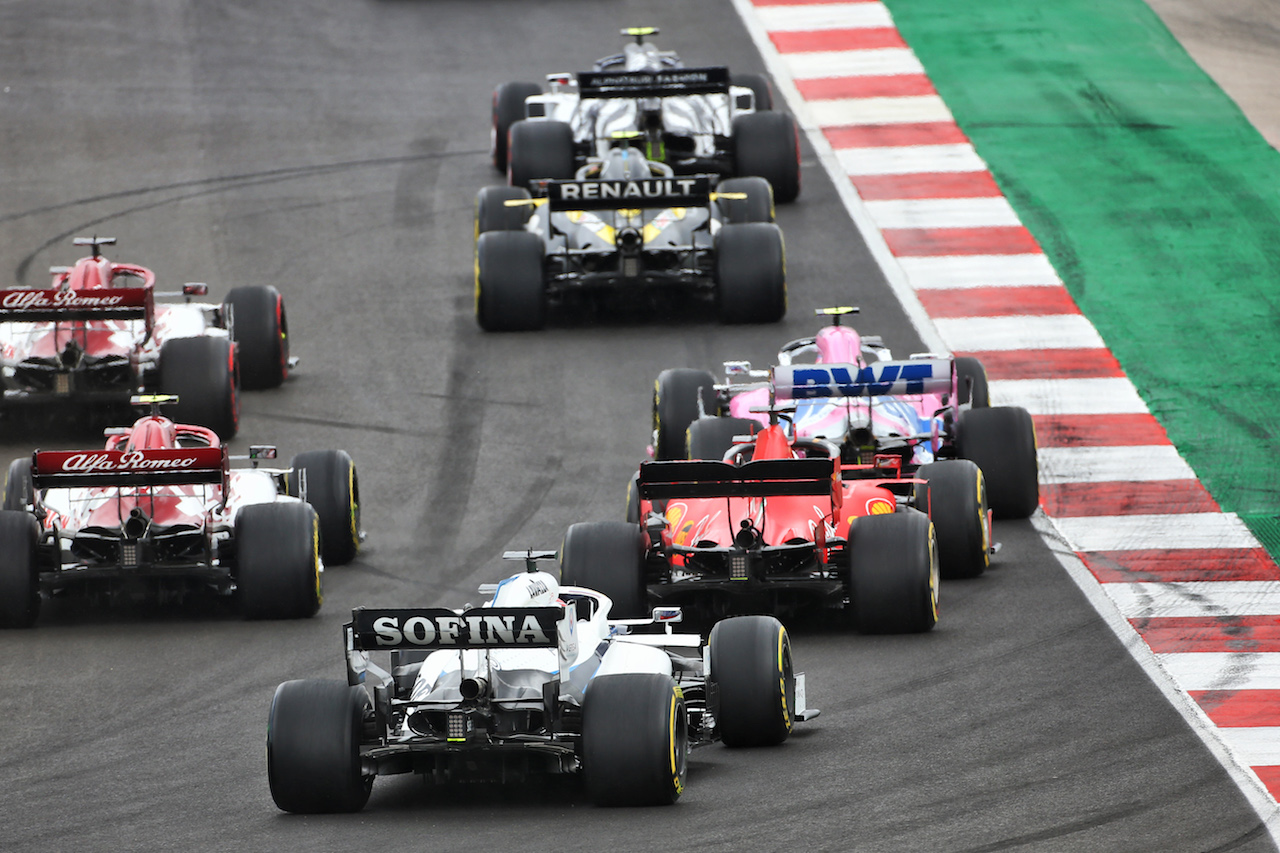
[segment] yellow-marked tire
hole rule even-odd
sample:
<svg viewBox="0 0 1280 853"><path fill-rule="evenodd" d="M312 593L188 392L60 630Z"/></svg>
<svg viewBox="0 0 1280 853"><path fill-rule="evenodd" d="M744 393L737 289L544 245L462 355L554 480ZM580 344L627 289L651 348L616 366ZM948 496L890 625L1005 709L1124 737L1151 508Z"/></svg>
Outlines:
<svg viewBox="0 0 1280 853"><path fill-rule="evenodd" d="M932 523L923 513L910 509L896 514L861 517L856 520L851 530L849 576L851 614L859 631L878 634L923 632L933 628L938 619L938 586L940 574L936 537Z"/></svg>
<svg viewBox="0 0 1280 853"><path fill-rule="evenodd" d="M688 724L684 695L669 675L642 673L605 675L592 680L585 694L583 710L581 755L586 792L594 804L605 806L634 806L667 805L675 802L683 791L687 772Z"/></svg>
<svg viewBox="0 0 1280 853"><path fill-rule="evenodd" d="M570 526L566 532L560 552L560 575L562 584L588 588L605 594L612 600L611 619L642 618L648 614L647 592L645 578L645 560L648 538L637 523L607 522L579 522Z"/></svg>
<svg viewBox="0 0 1280 853"><path fill-rule="evenodd" d="M662 370L655 383L653 405L653 420L656 437L654 448L656 460L686 459L686 436L688 428L700 416L699 403L701 398L701 414L718 415L718 403L715 389L716 379L709 371L686 368Z"/></svg>
<svg viewBox="0 0 1280 853"><path fill-rule="evenodd" d="M267 760L270 791L277 806L286 812L307 813L357 812L367 803L374 777L362 777L359 751L365 714L371 703L363 687L352 687L341 681L319 680L296 680L283 683L276 690L269 713L267 740Z"/></svg>
<svg viewBox="0 0 1280 853"><path fill-rule="evenodd" d="M527 189L507 186L490 186L481 189L477 195L475 210L475 236L492 231L522 231L533 207L527 205L507 206L506 201L527 201L532 197Z"/></svg>
<svg viewBox="0 0 1280 853"><path fill-rule="evenodd" d="M991 508L996 518L1028 518L1039 505L1037 449L1033 420L1025 408L1018 407L995 407L962 412L957 427L957 448L960 456L973 461L982 469L987 485Z"/></svg>
<svg viewBox="0 0 1280 853"><path fill-rule="evenodd" d="M971 578L981 575L989 565L988 506L985 482L980 468L970 460L948 460L920 466L914 477L927 482L915 485L913 503L917 509L930 516L936 530L941 577L946 579Z"/></svg>
<svg viewBox="0 0 1280 853"><path fill-rule="evenodd" d="M358 475L350 455L344 450L306 451L296 455L291 462L291 471L287 477L288 493L296 497L302 497L300 472L305 472L307 502L314 508L319 519L322 557L327 565L340 565L350 562L357 554L360 543L360 500Z"/></svg>
<svg viewBox="0 0 1280 853"><path fill-rule="evenodd" d="M312 617L321 605L319 537L319 523L315 512L309 504L289 501L245 506L238 512L235 523L236 581L238 598L244 615L251 619L287 619Z"/></svg>
<svg viewBox="0 0 1280 853"><path fill-rule="evenodd" d="M795 679L789 638L783 625L775 617L755 615L726 618L714 626L709 637L711 676L719 695L718 725L721 742L730 747L770 746L780 744L790 735L794 722L795 700Z"/></svg>

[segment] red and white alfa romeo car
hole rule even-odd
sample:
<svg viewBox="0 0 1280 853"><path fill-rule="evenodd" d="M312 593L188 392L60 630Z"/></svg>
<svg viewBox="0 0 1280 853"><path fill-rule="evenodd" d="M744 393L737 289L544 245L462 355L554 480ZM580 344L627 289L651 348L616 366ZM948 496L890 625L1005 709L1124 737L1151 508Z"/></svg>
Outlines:
<svg viewBox="0 0 1280 853"><path fill-rule="evenodd" d="M190 298L208 293L205 284L186 284L180 292L156 293L154 271L142 266L111 262L100 254L102 246L114 244L114 237L75 238L75 245L91 246L91 254L70 267L54 267L48 288L0 288L0 413L11 415L60 404L99 410L123 407L135 393L165 393L182 399L174 413L180 421L205 425L227 439L238 430L238 388L266 388L280 385L294 361L289 357L286 315L280 293L272 286L233 287L223 304L190 302ZM164 296L186 296L186 302L156 302Z"/></svg>
<svg viewBox="0 0 1280 853"><path fill-rule="evenodd" d="M275 447L254 446L247 457L253 467L232 469L228 452L215 432L205 427L175 423L157 413L159 404L179 402L168 396L133 397L133 404L150 404L153 412L127 428L108 428L106 446L98 450L38 451L9 465L0 520L0 627L32 627L39 613L42 597L82 597L94 602L141 599L175 603L201 591L235 598L249 618L299 618L312 616L320 607L322 565L351 561L361 541L358 482L351 458L344 450L298 453L287 470L260 467L259 460L275 458Z"/></svg>

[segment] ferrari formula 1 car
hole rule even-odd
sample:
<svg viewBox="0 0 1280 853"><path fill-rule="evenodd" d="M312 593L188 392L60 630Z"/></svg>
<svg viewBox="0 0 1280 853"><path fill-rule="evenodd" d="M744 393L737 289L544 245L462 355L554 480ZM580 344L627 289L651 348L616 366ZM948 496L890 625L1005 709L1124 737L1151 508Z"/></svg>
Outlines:
<svg viewBox="0 0 1280 853"><path fill-rule="evenodd" d="M507 83L493 92L492 154L495 167L507 171L511 186L522 187L539 178L566 179L591 158L604 156L616 132L639 133L647 157L664 162L680 174L714 173L723 176L758 176L769 181L779 202L792 202L800 192L799 137L796 122L790 115L772 110L772 92L766 77L756 74L732 74L724 67L686 68L677 55L644 42L644 36L657 34L657 28L624 28L623 35L636 39L620 53L597 60L593 72L549 74L549 93L536 83Z"/></svg>
<svg viewBox="0 0 1280 853"><path fill-rule="evenodd" d="M643 461L632 485L634 501L627 514L638 520L588 528L575 524L565 536L566 555L576 546L607 558L613 574L599 585L617 601L646 606L650 599L687 608L699 619L708 621L731 613L768 612L785 616L839 609L863 633L905 633L931 630L938 620L939 555L937 534L929 515L914 508L910 495L918 481L902 477L896 456L879 457L868 465L841 465L839 447L822 439L789 439L779 423L792 408L778 405L769 409L770 425L750 435L737 436L721 460Z"/></svg>
<svg viewBox="0 0 1280 853"><path fill-rule="evenodd" d="M706 645L698 634L673 634L670 626L682 616L678 608L658 608L647 619L612 619L612 600L598 591L570 584L593 573L565 564L565 583L535 567L538 560L555 558L555 552L515 552L503 556L527 560L527 571L480 589L493 599L476 608L356 609L346 627L347 681L304 680L281 683L270 706L267 743L268 778L274 802L283 810L302 813L358 811L366 804L375 776L413 772L440 782L523 780L543 774L582 773L589 798L601 806L673 804L685 786L687 750L719 739L729 746L773 745L786 740L795 722L818 716L806 707L804 674L794 671L789 637L778 620L757 615L716 624ZM386 669L371 661L371 652L390 652Z"/></svg>
<svg viewBox="0 0 1280 853"><path fill-rule="evenodd" d="M12 415L41 406L71 405L99 410L123 408L134 394L162 392L182 399L174 414L179 420L209 427L228 439L238 430L238 389L278 387L294 362L289 355L287 324L282 298L274 286L233 287L223 304L191 303L190 297L206 295L208 286L194 282L171 294L155 292L155 273L142 266L111 262L100 254L101 247L115 243L113 237L76 238L75 245L91 246L91 254L69 268L53 267L51 285L44 289L0 289L0 384L4 385L0 413ZM186 296L186 303L157 303L160 296Z"/></svg>
<svg viewBox="0 0 1280 853"><path fill-rule="evenodd" d="M316 451L297 454L288 470L260 467L260 460L276 458L273 446L250 447L251 468L229 469L229 453L212 429L175 423L156 412L161 403L180 403L169 396L134 397L133 403L152 406L152 413L129 428L108 429L104 449L81 451L38 451L9 465L0 520L0 627L32 627L39 613L42 595L110 602L143 598L173 603L201 590L236 598L249 618L311 617L320 607L322 561L335 565L353 559L361 539L358 482L352 460L345 451Z"/></svg>
<svg viewBox="0 0 1280 853"><path fill-rule="evenodd" d="M986 374L978 360L968 357L940 358L927 354L896 362L879 338L865 338L839 320L854 308L820 309L834 321L815 336L788 342L779 353L779 365L771 371L754 371L748 362L726 362L726 382L720 383L707 371L684 369L663 371L656 384L654 400L655 458L720 459L736 435L749 433L768 422L764 413L771 401L793 400L797 409L786 429L798 439L821 439L838 445L844 463L864 464L896 455L901 474L919 481L914 491L913 504L934 517L945 577L974 577L986 568L991 550L989 516L1023 519L1035 511L1039 498L1035 435L1030 413L1019 407L990 407ZM812 364L793 363L793 358L813 354Z"/></svg>
<svg viewBox="0 0 1280 853"><path fill-rule="evenodd" d="M725 180L713 191L713 175L676 176L667 165L647 159L623 137L622 146L581 168L574 179L540 182L536 199L523 188L491 187L480 190L476 208L476 315L485 330L528 330L544 326L548 301L558 301L572 293L607 291L630 294L643 289L668 288L689 291L715 300L722 323L774 322L784 316L786 305L785 259L781 229L774 223L769 184L758 177Z"/></svg>

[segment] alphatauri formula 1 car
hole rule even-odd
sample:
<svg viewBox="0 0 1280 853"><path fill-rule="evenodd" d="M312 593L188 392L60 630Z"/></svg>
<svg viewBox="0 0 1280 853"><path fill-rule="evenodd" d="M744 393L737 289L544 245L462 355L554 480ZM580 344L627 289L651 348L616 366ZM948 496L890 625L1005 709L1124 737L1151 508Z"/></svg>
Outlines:
<svg viewBox="0 0 1280 853"><path fill-rule="evenodd" d="M770 186L760 178L729 179L713 188L714 175L678 176L665 164L648 160L623 137L621 146L581 168L573 179L537 182L535 195L520 187L487 187L478 194L476 209L476 316L485 330L531 330L544 326L548 305L576 293L608 291L628 295L661 288L690 292L714 301L720 320L726 323L776 322L786 310L785 258L782 233L774 221Z"/></svg>
<svg viewBox="0 0 1280 853"><path fill-rule="evenodd" d="M795 723L818 715L806 707L804 674L794 671L788 633L775 618L756 616L720 622L705 644L698 634L673 634L671 625L682 617L679 608L660 608L644 619L616 619L607 595L569 582L575 575L571 566L564 584L535 565L556 553L531 551L504 555L527 561L527 571L480 589L493 597L475 608L357 608L345 628L347 681L303 680L281 683L270 706L267 743L268 777L273 800L283 810L302 813L359 811L366 803L376 776L413 772L441 783L524 780L548 774L582 773L589 799L600 805L654 805L675 803L685 787L688 749L719 740L730 746L773 745L786 739ZM391 654L386 669L370 659L377 651Z"/></svg>
<svg viewBox="0 0 1280 853"><path fill-rule="evenodd" d="M161 403L179 403L171 397L143 396L132 402L152 406L152 413L128 428L108 429L105 447L97 450L38 451L9 465L0 520L0 628L31 627L39 614L42 598L80 598L103 603L147 599L169 604L201 591L235 599L249 618L295 618L312 616L320 606L322 561L335 565L352 560L361 539L358 482L351 458L343 451L315 451L297 454L288 470L260 467L261 460L275 459L275 447L253 445L247 458L253 467L231 469L229 452L212 429L175 423L156 412Z"/></svg>
<svg viewBox="0 0 1280 853"><path fill-rule="evenodd" d="M792 202L800 192L799 140L797 122L788 114L772 110L772 92L767 78L757 74L732 74L724 67L686 67L677 55L644 42L644 37L658 33L656 27L624 28L623 35L636 39L621 53L601 58L591 72L547 74L548 93L539 84L524 82L501 84L493 94L492 154L495 167L507 171L510 185L524 188L533 179L566 179L591 158L604 156L617 132L637 133L646 156L669 165L678 174L714 173L726 177L758 176L770 182L778 202Z"/></svg>
<svg viewBox="0 0 1280 853"><path fill-rule="evenodd" d="M278 387L295 361L290 358L286 316L281 295L271 286L233 287L222 304L192 303L190 298L207 294L206 284L188 283L177 293L156 293L154 272L142 266L111 262L100 253L115 238L77 238L74 243L91 247L91 254L70 268L54 267L48 288L0 288L0 413L10 416L64 406L108 412L125 407L131 395L161 392L181 398L173 414L181 421L208 426L225 439L234 436L238 426L238 389ZM168 303L155 301L162 297L185 297L186 302Z"/></svg>

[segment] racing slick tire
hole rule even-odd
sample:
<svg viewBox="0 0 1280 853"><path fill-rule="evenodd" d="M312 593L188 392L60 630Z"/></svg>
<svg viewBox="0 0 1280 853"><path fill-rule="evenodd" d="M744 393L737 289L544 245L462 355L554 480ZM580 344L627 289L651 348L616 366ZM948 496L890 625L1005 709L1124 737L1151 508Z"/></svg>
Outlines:
<svg viewBox="0 0 1280 853"><path fill-rule="evenodd" d="M530 96L542 94L542 88L536 83L520 81L502 84L495 88L492 99L492 112L491 151L493 166L500 172L506 172L508 163L508 137L511 126L515 123L526 118L525 100Z"/></svg>
<svg viewBox="0 0 1280 853"><path fill-rule="evenodd" d="M241 387L247 389L262 389L279 387L288 375L289 345L287 318L281 295L274 286L243 286L234 288L227 295L223 305L231 307L233 337L237 345Z"/></svg>
<svg viewBox="0 0 1280 853"><path fill-rule="evenodd" d="M480 234L476 244L476 266L475 307L478 324L486 331L526 331L542 329L545 324L547 302L543 274L543 242L538 235L521 231L497 231Z"/></svg>
<svg viewBox="0 0 1280 853"><path fill-rule="evenodd" d="M275 804L284 811L302 814L356 812L363 808L369 798L374 777L362 777L359 751L366 713L371 704L365 689L341 681L311 679L283 682L276 690L270 707L267 737L267 765L270 791Z"/></svg>
<svg viewBox="0 0 1280 853"><path fill-rule="evenodd" d="M34 491L31 471L32 467L32 460L29 456L12 460L8 468L5 481L3 510L11 510L24 511L34 502Z"/></svg>
<svg viewBox="0 0 1280 853"><path fill-rule="evenodd" d="M475 237L490 231L519 231L523 229L532 209L529 205L513 206L506 206L505 201L528 200L532 197L528 190L521 187L504 186L483 187L477 194L475 214Z"/></svg>
<svg viewBox="0 0 1280 853"><path fill-rule="evenodd" d="M762 425L754 420L742 418L713 418L709 417L696 420L687 429L687 458L691 460L701 460L722 461L725 455L735 443L735 437L749 435L760 431Z"/></svg>
<svg viewBox="0 0 1280 853"><path fill-rule="evenodd" d="M891 514L860 517L853 524L849 553L850 604L857 629L863 633L910 633L928 631L935 626L938 616L939 564L934 528L927 516L914 510Z"/></svg>
<svg viewBox="0 0 1280 853"><path fill-rule="evenodd" d="M242 610L247 619L287 619L312 617L318 610L322 601L319 520L313 508L307 503L290 501L247 505L238 511L235 522L236 584Z"/></svg>
<svg viewBox="0 0 1280 853"><path fill-rule="evenodd" d="M306 489L306 500L315 511L319 519L321 556L326 565L343 565L354 559L360 547L360 513L359 482L355 466L349 454L342 450L305 451L293 457L286 480L288 494L302 498L299 472L305 471Z"/></svg>
<svg viewBox="0 0 1280 853"><path fill-rule="evenodd" d="M576 169L573 131L567 122L549 120L521 120L510 127L507 174L509 184L514 187L528 188L530 181L537 179L573 179Z"/></svg>
<svg viewBox="0 0 1280 853"><path fill-rule="evenodd" d="M641 618L648 615L647 592L645 582L645 556L648 540L638 523L606 522L575 523L567 529L560 552L560 575L562 584L583 587L603 593L613 601L612 617L616 619Z"/></svg>
<svg viewBox="0 0 1280 853"><path fill-rule="evenodd" d="M733 121L732 131L734 148L734 174L738 176L760 176L772 185L775 200L780 203L790 203L798 197L801 187L799 132L793 116L782 112L765 111L736 117Z"/></svg>
<svg viewBox="0 0 1280 853"><path fill-rule="evenodd" d="M626 504L624 520L628 523L635 524L640 524L640 507L638 481L638 472L629 477L626 494Z"/></svg>
<svg viewBox="0 0 1280 853"><path fill-rule="evenodd" d="M29 628L34 627L40 608L39 573L37 552L39 539L39 526L34 516L24 511L0 510L0 629Z"/></svg>
<svg viewBox="0 0 1280 853"><path fill-rule="evenodd" d="M785 627L773 616L754 615L727 618L715 624L709 637L711 679L717 685L719 700L717 721L722 742L729 747L774 746L786 740L793 727L792 713L795 707L795 677L790 642Z"/></svg>
<svg viewBox="0 0 1280 853"><path fill-rule="evenodd" d="M948 460L940 462L921 465L914 475L915 479L928 481L915 484L913 500L915 508L929 516L935 526L941 577L945 579L972 578L981 575L989 565L990 550L986 485L980 468L969 460Z"/></svg>
<svg viewBox="0 0 1280 853"><path fill-rule="evenodd" d="M960 404L969 403L972 408L987 408L990 404L990 399L988 381L985 370L979 359L972 357L956 357L955 361L957 376L957 382L960 399Z"/></svg>
<svg viewBox="0 0 1280 853"><path fill-rule="evenodd" d="M973 461L982 469L993 514L998 518L1028 518L1039 505L1038 470L1034 427L1030 414L1022 407L993 407L962 412L957 427L957 449L960 456Z"/></svg>
<svg viewBox="0 0 1280 853"><path fill-rule="evenodd" d="M775 218L773 191L767 180L752 176L722 180L717 187L717 204L726 223L763 222L773 222ZM725 198L730 193L747 195L745 199Z"/></svg>
<svg viewBox="0 0 1280 853"><path fill-rule="evenodd" d="M178 395L179 401L173 406L171 417L175 422L201 425L212 429L223 439L233 438L238 428L238 403L239 381L234 346L230 339L219 337L192 337L166 340L160 349L160 386L163 394Z"/></svg>
<svg viewBox="0 0 1280 853"><path fill-rule="evenodd" d="M722 323L732 324L776 322L785 315L787 306L785 251L781 229L774 223L755 222L723 225L715 237L715 275L719 318Z"/></svg>
<svg viewBox="0 0 1280 853"><path fill-rule="evenodd" d="M773 95L771 83L766 75L755 73L735 73L731 75L732 85L750 88L754 95L754 109L758 112L769 111L773 109Z"/></svg>
<svg viewBox="0 0 1280 853"><path fill-rule="evenodd" d="M669 675L654 673L625 673L600 676L592 680L584 696L582 719L582 762L586 792L591 801L600 806L640 806L673 804L682 793L686 779L689 735L687 713L682 692Z"/></svg>
<svg viewBox="0 0 1280 853"><path fill-rule="evenodd" d="M709 371L686 368L676 368L662 371L655 382L653 402L653 420L655 432L654 456L656 460L686 459L686 434L689 426L703 414L717 414L718 406L714 377Z"/></svg>

